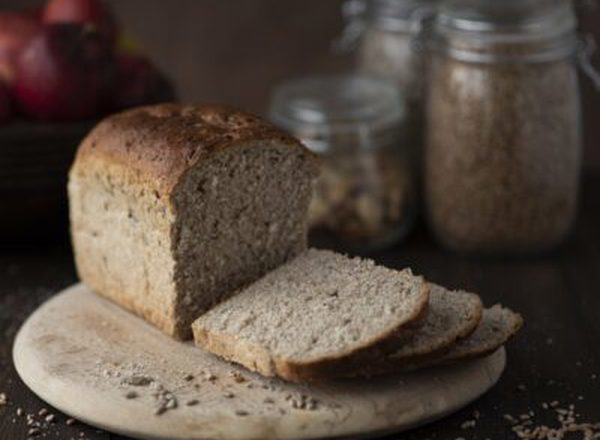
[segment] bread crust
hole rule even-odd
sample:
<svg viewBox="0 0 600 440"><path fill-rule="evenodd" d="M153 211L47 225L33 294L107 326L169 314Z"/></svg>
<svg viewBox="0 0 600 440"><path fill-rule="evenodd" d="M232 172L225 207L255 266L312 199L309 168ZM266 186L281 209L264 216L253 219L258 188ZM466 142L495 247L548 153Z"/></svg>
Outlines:
<svg viewBox="0 0 600 440"><path fill-rule="evenodd" d="M318 165L318 157L290 135L274 127L262 119L227 106L216 105L194 106L182 106L175 103L140 107L115 114L101 121L81 143L69 175L85 172L91 166L121 166L132 178L132 182L152 188L166 194L170 194L185 172L220 151L242 143L253 141L275 141L300 148L308 159Z"/></svg>

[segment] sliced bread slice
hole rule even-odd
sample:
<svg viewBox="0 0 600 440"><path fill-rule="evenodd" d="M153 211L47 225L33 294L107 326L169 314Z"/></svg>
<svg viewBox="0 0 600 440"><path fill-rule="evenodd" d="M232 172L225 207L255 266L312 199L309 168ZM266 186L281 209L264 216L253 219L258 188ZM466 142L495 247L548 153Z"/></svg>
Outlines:
<svg viewBox="0 0 600 440"><path fill-rule="evenodd" d="M492 307L483 311L482 319L479 325L475 331L471 336L460 341L442 358L442 363L451 362L465 358L482 357L491 354L503 345L513 336L518 332L523 325L523 319L521 315L509 309L497 304Z"/></svg>
<svg viewBox="0 0 600 440"><path fill-rule="evenodd" d="M483 357L493 353L503 345L520 330L523 324L523 319L521 315L498 304L490 308L483 310L482 318L479 324L473 333L468 337L460 340L447 351L440 356L426 358L408 365L404 368L400 368L399 371L411 371L446 364L454 363L463 360L474 358Z"/></svg>
<svg viewBox="0 0 600 440"><path fill-rule="evenodd" d="M428 313L421 326L413 331L409 337L399 342L395 350L381 353L381 359L376 361L366 359L363 368L357 368L357 375L366 376L394 372L408 368L413 365L418 365L429 360L438 358L450 350L459 339L465 338L473 333L482 319L483 306L479 296L463 291L452 291L436 284L430 283L430 292Z"/></svg>
<svg viewBox="0 0 600 440"><path fill-rule="evenodd" d="M196 345L228 360L236 362L265 376L277 376L295 382L323 379L323 373L345 368L353 363L347 361L395 338L402 329L423 317L427 309L429 288L422 278L412 274L410 270L397 271L374 265L373 261L347 257L333 252L312 249L268 274L231 298L211 309L195 321L192 326Z"/></svg>

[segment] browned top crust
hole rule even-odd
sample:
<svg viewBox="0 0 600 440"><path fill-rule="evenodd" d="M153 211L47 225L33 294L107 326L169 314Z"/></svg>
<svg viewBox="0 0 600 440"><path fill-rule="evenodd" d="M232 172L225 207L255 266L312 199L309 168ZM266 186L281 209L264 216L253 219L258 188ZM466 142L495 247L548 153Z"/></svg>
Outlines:
<svg viewBox="0 0 600 440"><path fill-rule="evenodd" d="M308 157L313 156L299 141L260 118L229 107L216 105L198 106L171 104L161 104L152 106L140 107L110 116L103 120L88 134L79 147L71 173L86 169L90 164L121 165L131 177L136 176L140 180L152 180L154 188L170 193L185 171L202 161L216 152L237 144L252 141L277 141L303 149Z"/></svg>

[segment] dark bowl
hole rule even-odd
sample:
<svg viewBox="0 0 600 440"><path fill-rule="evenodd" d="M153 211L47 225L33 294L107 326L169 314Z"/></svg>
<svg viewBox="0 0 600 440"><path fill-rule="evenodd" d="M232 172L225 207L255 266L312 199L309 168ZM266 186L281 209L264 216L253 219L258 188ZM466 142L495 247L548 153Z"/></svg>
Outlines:
<svg viewBox="0 0 600 440"><path fill-rule="evenodd" d="M0 126L0 243L31 241L48 241L65 235L68 223L66 190L67 174L78 145L97 121L56 124L58 123L36 123L22 121Z"/></svg>

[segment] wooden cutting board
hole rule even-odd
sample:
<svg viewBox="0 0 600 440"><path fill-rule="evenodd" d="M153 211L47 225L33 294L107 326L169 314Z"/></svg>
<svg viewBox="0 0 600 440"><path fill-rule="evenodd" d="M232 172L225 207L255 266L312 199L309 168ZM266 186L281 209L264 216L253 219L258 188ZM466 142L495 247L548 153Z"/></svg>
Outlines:
<svg viewBox="0 0 600 440"><path fill-rule="evenodd" d="M58 294L40 307L25 323L16 338L13 355L16 368L23 381L42 399L70 416L107 430L142 439L289 439L361 436L366 437L403 430L432 421L457 410L477 398L497 382L505 365L505 353L502 349L487 358L442 368L371 380L348 380L312 386L300 386L263 378L214 357L186 343L173 341L140 319L94 294L82 285L76 285Z"/></svg>

